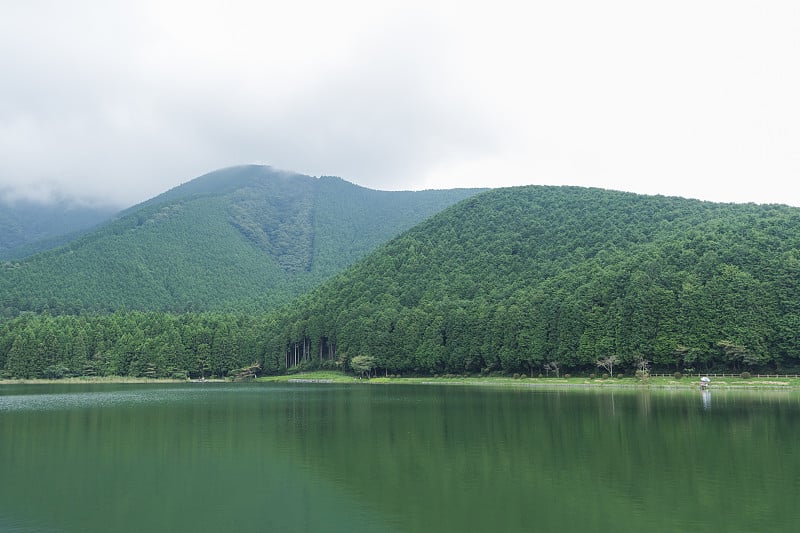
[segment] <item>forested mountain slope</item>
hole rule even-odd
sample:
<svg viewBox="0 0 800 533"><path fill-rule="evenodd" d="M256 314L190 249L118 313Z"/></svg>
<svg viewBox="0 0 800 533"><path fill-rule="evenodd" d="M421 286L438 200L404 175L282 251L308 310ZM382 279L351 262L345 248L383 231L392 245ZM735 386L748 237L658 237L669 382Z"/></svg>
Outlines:
<svg viewBox="0 0 800 533"><path fill-rule="evenodd" d="M632 370L641 359L662 370L726 368L733 370L800 367L800 209L783 206L734 205L579 188L531 186L488 191L450 208L398 237L283 312L269 338L266 366L279 367L305 361L309 364L364 355L374 357L376 366L391 373L544 372L554 368L591 370L599 358L615 355L623 369Z"/></svg>
<svg viewBox="0 0 800 533"><path fill-rule="evenodd" d="M0 201L0 260L17 259L61 245L77 237L79 233L90 229L110 219L117 210L111 207L97 207L73 205L66 202L59 202L52 204L45 204L23 201L8 203Z"/></svg>
<svg viewBox="0 0 800 533"><path fill-rule="evenodd" d="M174 311L219 309L234 310L261 310L283 303L339 271L384 242L445 207L479 192L475 190L392 192L369 190L333 177L317 178L275 170L264 166L244 166L220 170L198 178L122 213L117 219L66 246L19 261L0 264L0 316L13 316L22 311L47 311L51 313L106 312L121 309L161 310Z"/></svg>
<svg viewBox="0 0 800 533"><path fill-rule="evenodd" d="M227 376L258 363L259 372L276 373L293 366L355 368L358 355L380 372L416 374L597 372L597 359L617 356L617 371L630 373L644 360L655 370L799 371L800 358L800 209L783 206L732 205L579 188L533 186L485 191L448 208L388 242L318 288L269 313L198 313L130 312L60 316L26 313L0 324L0 377L49 377L102 374L145 376ZM231 247L219 256L213 250L227 239L271 259L271 272L305 275L305 232L296 229L292 239L245 217L267 217L272 207L252 210L235 202L225 203L213 194L148 206L111 225L94 238L106 249L135 235L142 248L123 248L133 271L148 283L147 273L168 269L140 251L162 223L186 229L159 249L162 253L172 247L180 258L187 254L179 235L200 246L190 235L197 206L224 205L227 216L203 232L209 251L168 267L190 270L202 283L207 272L190 261L205 256L223 275L214 282L227 291L236 283L223 278L243 269L250 250L231 259ZM327 216L340 222L342 235L364 228L357 218L358 195L372 196L359 188L356 195L340 193L337 203L326 196ZM333 237L315 231L311 269L324 257L335 258L334 248L321 246ZM321 179L318 186L353 190L342 181ZM79 255L96 241L87 238L72 254ZM284 192L294 205L303 202L291 189ZM289 211L302 221L302 206ZM70 255L70 248L50 255ZM242 281L246 292L255 286Z"/></svg>

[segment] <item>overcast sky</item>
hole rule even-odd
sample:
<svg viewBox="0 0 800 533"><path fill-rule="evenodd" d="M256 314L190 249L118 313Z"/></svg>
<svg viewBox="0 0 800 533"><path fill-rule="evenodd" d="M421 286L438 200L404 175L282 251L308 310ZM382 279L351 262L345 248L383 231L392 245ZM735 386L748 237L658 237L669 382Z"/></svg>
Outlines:
<svg viewBox="0 0 800 533"><path fill-rule="evenodd" d="M65 196L131 205L213 169L239 164L261 163L312 175L336 175L363 186L390 190L533 184L567 184L722 201L800 204L800 3L795 0L629 0L549 0L540 2L350 1L135 0L0 0L0 196L48 198Z"/></svg>

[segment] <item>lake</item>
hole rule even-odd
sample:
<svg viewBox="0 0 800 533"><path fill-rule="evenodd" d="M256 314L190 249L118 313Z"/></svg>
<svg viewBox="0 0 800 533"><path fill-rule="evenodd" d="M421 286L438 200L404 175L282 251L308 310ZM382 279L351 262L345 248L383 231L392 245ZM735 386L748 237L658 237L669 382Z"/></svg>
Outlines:
<svg viewBox="0 0 800 533"><path fill-rule="evenodd" d="M797 500L800 478L800 393L788 391L619 390L472 387L443 385L207 384L165 385L8 385L0 387L0 531L23 532L189 531L364 532L660 531L795 531L800 519Z"/></svg>

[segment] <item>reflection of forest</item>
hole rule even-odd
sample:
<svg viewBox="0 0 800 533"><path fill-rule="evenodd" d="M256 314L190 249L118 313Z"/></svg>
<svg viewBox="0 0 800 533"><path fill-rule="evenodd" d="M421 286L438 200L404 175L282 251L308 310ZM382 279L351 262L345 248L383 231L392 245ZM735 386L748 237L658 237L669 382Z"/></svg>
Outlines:
<svg viewBox="0 0 800 533"><path fill-rule="evenodd" d="M559 391L553 392L480 390L457 387L376 387L353 390L299 393L284 417L278 417L275 435L291 436L292 455L315 472L325 473L413 530L458 531L489 531L498 526L508 531L524 531L533 523L544 530L584 531L588 522L598 531L623 531L628 518L639 524L672 524L676 529L689 522L702 523L708 510L726 510L727 516L715 518L715 524L729 531L745 531L755 523L746 511L756 505L782 525L793 481L785 477L770 487L762 482L764 471L784 472L779 456L790 454L800 429L782 426L782 418L797 416L798 401L776 406L768 399L754 407L748 397L725 396L710 420L692 391L682 394L623 391L607 392ZM709 491L709 487L753 486L763 498L738 496L727 490ZM731 511L732 500L742 504Z"/></svg>
<svg viewBox="0 0 800 533"><path fill-rule="evenodd" d="M199 385L143 389L148 401L35 411L5 411L0 419L0 466L7 481L0 490L0 517L7 509L39 509L37 516L51 514L54 525L74 507L91 520L125 517L136 527L225 528L233 524L243 531L265 526L326 531L331 523L355 530L446 531L528 531L532 529L585 532L587 523L596 531L680 530L714 515L714 526L726 531L781 530L798 518L793 502L793 448L800 435L798 399L783 393L735 394L714 390L714 409L705 411L699 391L492 389L455 386L325 385Z"/></svg>
<svg viewBox="0 0 800 533"><path fill-rule="evenodd" d="M0 468L5 483L0 484L0 530L8 522L20 531L137 532L141 531L204 532L235 531L327 531L330 523L340 524L348 531L392 531L391 527L336 483L303 467L282 437L276 434L276 421L288 411L265 399L263 389L205 384L195 384L168 390L135 386L143 397L130 400L68 402L56 395L48 408L43 401L34 402L39 409L4 410L0 395Z"/></svg>

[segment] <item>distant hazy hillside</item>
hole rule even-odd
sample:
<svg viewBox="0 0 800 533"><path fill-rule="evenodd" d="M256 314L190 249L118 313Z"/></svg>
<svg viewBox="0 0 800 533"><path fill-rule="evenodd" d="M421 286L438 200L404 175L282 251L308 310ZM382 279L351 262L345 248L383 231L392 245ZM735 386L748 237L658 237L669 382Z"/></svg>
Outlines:
<svg viewBox="0 0 800 533"><path fill-rule="evenodd" d="M41 251L61 245L76 237L82 232L110 219L116 210L106 207L81 207L62 202L53 204L41 204L26 202L4 203L0 200L0 260L20 258Z"/></svg>
<svg viewBox="0 0 800 533"><path fill-rule="evenodd" d="M314 178L258 166L244 166L209 173L122 213L117 219L65 247L2 266L0 273L0 314L12 315L25 310L48 310L53 313L126 309L162 310L263 309L282 303L333 275L380 244L444 208L478 192L474 190L387 192L366 189L333 177Z"/></svg>
<svg viewBox="0 0 800 533"><path fill-rule="evenodd" d="M800 359L800 209L782 206L733 205L578 188L529 187L492 190L453 206L392 241L286 310L271 336L266 369L305 359L312 365L330 358L371 355L379 368L389 372L454 373L489 371L536 373L569 369L594 370L597 358L618 356L620 368L632 372L641 359L662 370L723 368L738 371L761 368L798 368Z"/></svg>

